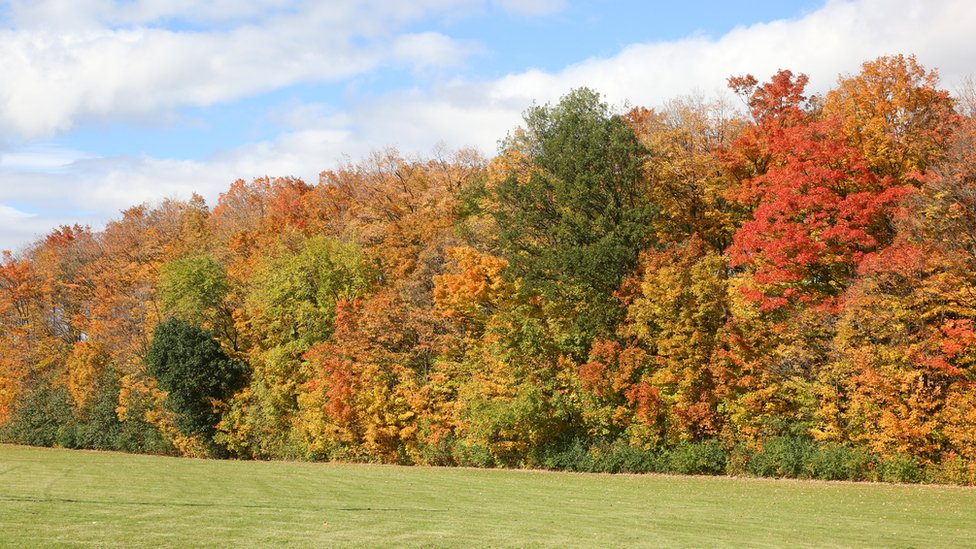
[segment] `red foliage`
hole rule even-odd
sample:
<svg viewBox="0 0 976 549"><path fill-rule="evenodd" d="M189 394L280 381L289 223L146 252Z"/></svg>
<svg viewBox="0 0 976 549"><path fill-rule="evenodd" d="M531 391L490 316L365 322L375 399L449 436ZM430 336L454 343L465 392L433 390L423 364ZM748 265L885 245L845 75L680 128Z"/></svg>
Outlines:
<svg viewBox="0 0 976 549"><path fill-rule="evenodd" d="M736 232L729 254L733 266L749 266L753 272L753 286L747 289L747 297L768 312L795 303L824 304L848 285L858 266L891 240L890 220L900 200L911 191L909 187L873 175L858 151L848 143L837 120L828 119L816 120L801 108L806 77L800 76L794 80L788 71L780 71L770 83L754 89L749 100L757 124L736 142L726 158L733 171L749 156L761 150L768 156L763 170L743 180L734 195L739 202L752 208L752 216ZM731 85L741 90L754 80L734 80Z"/></svg>

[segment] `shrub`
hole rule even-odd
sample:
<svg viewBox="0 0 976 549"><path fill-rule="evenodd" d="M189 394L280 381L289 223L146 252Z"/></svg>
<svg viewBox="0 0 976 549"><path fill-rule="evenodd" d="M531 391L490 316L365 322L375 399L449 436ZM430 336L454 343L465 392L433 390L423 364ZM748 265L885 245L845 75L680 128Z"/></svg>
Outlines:
<svg viewBox="0 0 976 549"><path fill-rule="evenodd" d="M42 380L24 395L10 420L0 433L0 438L8 442L38 446L52 446L75 447L75 427L67 390L62 386L52 385L48 380Z"/></svg>
<svg viewBox="0 0 976 549"><path fill-rule="evenodd" d="M454 446L453 453L455 462L460 466L488 468L494 467L496 464L491 453L487 447L481 444L475 443L468 443L464 441L460 441Z"/></svg>
<svg viewBox="0 0 976 549"><path fill-rule="evenodd" d="M976 462L968 461L957 455L952 454L939 465L933 466L933 470L930 475L934 482L948 484L972 485L976 484Z"/></svg>
<svg viewBox="0 0 976 549"><path fill-rule="evenodd" d="M543 468L557 470L580 472L596 472L600 470L600 464L590 452L584 441L577 439L567 444L551 448L544 452L541 461Z"/></svg>
<svg viewBox="0 0 976 549"><path fill-rule="evenodd" d="M812 478L824 480L847 480L852 481L865 480L869 478L871 469L874 463L874 458L864 450L834 443L820 444L808 462L808 470Z"/></svg>
<svg viewBox="0 0 976 549"><path fill-rule="evenodd" d="M815 441L806 437L786 436L768 438L764 443L760 451L751 456L748 466L748 473L763 477L777 477L808 478L812 476L808 466L812 462L817 450Z"/></svg>
<svg viewBox="0 0 976 549"><path fill-rule="evenodd" d="M718 440L708 440L694 443L681 443L669 450L666 455L667 472L683 474L694 474L717 475L724 474L728 456Z"/></svg>
<svg viewBox="0 0 976 549"><path fill-rule="evenodd" d="M908 455L900 454L881 460L876 469L876 479L885 482L894 482L917 483L925 481L925 473L924 468L918 459Z"/></svg>
<svg viewBox="0 0 976 549"><path fill-rule="evenodd" d="M736 476L744 476L750 474L749 465L754 453L746 444L737 444L728 451L728 456L726 464L726 474Z"/></svg>
<svg viewBox="0 0 976 549"><path fill-rule="evenodd" d="M664 470L660 454L652 451L640 449L625 443L616 443L610 447L606 453L600 455L599 468L600 472L617 473L634 473L657 472Z"/></svg>

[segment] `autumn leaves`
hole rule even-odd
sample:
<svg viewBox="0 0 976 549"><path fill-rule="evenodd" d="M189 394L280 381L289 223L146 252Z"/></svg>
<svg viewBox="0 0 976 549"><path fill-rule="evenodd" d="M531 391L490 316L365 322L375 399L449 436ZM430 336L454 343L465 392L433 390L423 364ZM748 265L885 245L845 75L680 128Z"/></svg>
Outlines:
<svg viewBox="0 0 976 549"><path fill-rule="evenodd" d="M0 422L20 426L41 388L63 387L70 399L60 404L74 426L86 424L89 402L115 401L117 424L135 421L185 453L446 464L544 465L581 448L593 455L623 446L650 453L699 443L710 452L757 453L768 440L802 439L804 447L831 444L935 467L976 463L973 380L976 254L969 235L976 234L972 119L912 57L894 56L869 62L821 98L806 94L807 77L782 70L764 84L749 76L729 80L750 111L745 117L720 102L685 99L615 115L592 90L574 90L556 104L532 108L489 163L466 150L441 159L405 159L391 151L322 175L317 186L291 179L237 181L210 212L200 199L133 208L99 234L80 227L59 229L18 256L5 255L0 273ZM155 365L154 340L165 336L203 360L194 368L233 376L217 390L179 385Z"/></svg>

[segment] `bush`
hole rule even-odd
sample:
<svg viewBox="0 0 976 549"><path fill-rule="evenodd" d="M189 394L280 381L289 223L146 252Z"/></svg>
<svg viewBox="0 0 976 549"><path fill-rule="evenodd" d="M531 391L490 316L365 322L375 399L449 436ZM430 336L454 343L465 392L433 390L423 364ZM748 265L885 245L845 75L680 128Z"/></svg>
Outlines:
<svg viewBox="0 0 976 549"><path fill-rule="evenodd" d="M635 473L660 472L665 468L662 464L660 454L652 451L645 450L623 443L618 443L611 446L608 451L600 456L599 466L600 472L617 473Z"/></svg>
<svg viewBox="0 0 976 549"><path fill-rule="evenodd" d="M750 474L749 464L754 454L745 444L739 444L729 449L726 465L726 474L734 476L745 476Z"/></svg>
<svg viewBox="0 0 976 549"><path fill-rule="evenodd" d="M470 444L460 440L454 447L453 454L455 462L460 466L487 468L494 467L496 464L491 453L488 448L480 444Z"/></svg>
<svg viewBox="0 0 976 549"><path fill-rule="evenodd" d="M98 391L82 409L75 409L66 388L45 380L40 382L23 396L11 419L0 432L0 441L37 446L108 450L117 450L139 453L172 454L173 449L156 428L141 418L141 413L131 413L128 421L120 422L116 414L118 395L118 381L111 372L104 372Z"/></svg>
<svg viewBox="0 0 976 549"><path fill-rule="evenodd" d="M666 455L667 472L682 474L724 475L727 461L727 455L721 444L716 439L694 443L681 443L669 450Z"/></svg>
<svg viewBox="0 0 976 549"><path fill-rule="evenodd" d="M565 445L548 449L544 452L541 461L543 468L554 470L581 472L599 472L600 465L590 452L584 441L577 439Z"/></svg>
<svg viewBox="0 0 976 549"><path fill-rule="evenodd" d="M876 479L885 482L919 483L925 480L925 470L921 463L918 459L908 455L897 455L881 460L876 469Z"/></svg>
<svg viewBox="0 0 976 549"><path fill-rule="evenodd" d="M45 380L38 383L22 397L10 420L0 433L0 438L8 442L37 446L60 446L72 448L76 446L75 427L67 390L63 387L55 386Z"/></svg>
<svg viewBox="0 0 976 549"><path fill-rule="evenodd" d="M834 443L827 443L818 446L816 451L811 457L809 464L809 471L812 478L824 480L843 480L856 481L868 479L875 459L864 450Z"/></svg>
<svg viewBox="0 0 976 549"><path fill-rule="evenodd" d="M937 466L933 466L933 470L930 475L933 481L938 483L947 484L972 485L976 484L976 462L967 461L958 455L952 454Z"/></svg>
<svg viewBox="0 0 976 549"><path fill-rule="evenodd" d="M761 450L751 454L743 448L736 451L736 460L745 464L745 472L755 476L766 477L807 478L825 480L847 480L854 481L872 479L872 470L877 459L864 450L837 443L818 443L807 436L789 436L773 437L764 441Z"/></svg>
<svg viewBox="0 0 976 549"><path fill-rule="evenodd" d="M805 437L787 436L769 438L763 443L761 451L754 454L749 461L748 472L754 475L764 477L775 477L808 478L812 476L808 466L812 462L817 450L816 443L811 439Z"/></svg>

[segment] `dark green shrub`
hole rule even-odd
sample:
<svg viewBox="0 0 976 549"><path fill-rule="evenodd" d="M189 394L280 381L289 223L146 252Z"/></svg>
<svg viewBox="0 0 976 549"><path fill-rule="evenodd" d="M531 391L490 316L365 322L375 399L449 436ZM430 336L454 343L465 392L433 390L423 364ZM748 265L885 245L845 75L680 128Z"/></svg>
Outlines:
<svg viewBox="0 0 976 549"><path fill-rule="evenodd" d="M812 476L809 466L817 451L816 442L807 437L789 436L782 436L768 439L764 442L760 451L752 455L749 461L748 472L756 476L770 477L808 478Z"/></svg>
<svg viewBox="0 0 976 549"><path fill-rule="evenodd" d="M487 468L495 467L496 464L492 455L488 448L480 444L470 444L460 440L453 448L453 454L455 462L460 466Z"/></svg>
<svg viewBox="0 0 976 549"><path fill-rule="evenodd" d="M847 480L852 481L865 480L869 477L874 460L872 456L864 450L834 443L825 443L817 446L816 450L812 455L808 464L808 470L812 478L824 480Z"/></svg>
<svg viewBox="0 0 976 549"><path fill-rule="evenodd" d="M565 445L551 447L545 451L541 459L542 467L546 469L579 472L596 472L600 469L598 463L591 454L584 441L577 439Z"/></svg>
<svg viewBox="0 0 976 549"><path fill-rule="evenodd" d="M19 402L10 420L0 434L3 441L36 446L52 446L75 447L75 424L67 391L64 387L54 386L45 379L26 392Z"/></svg>
<svg viewBox="0 0 976 549"><path fill-rule="evenodd" d="M885 482L919 483L925 481L925 470L919 459L906 455L897 455L880 461L875 471L876 479Z"/></svg>
<svg viewBox="0 0 976 549"><path fill-rule="evenodd" d="M689 442L681 443L668 450L666 456L667 472L682 474L719 475L724 474L727 460L727 454L717 439L693 443Z"/></svg>
<svg viewBox="0 0 976 549"><path fill-rule="evenodd" d="M618 473L635 473L658 472L664 469L658 452L640 449L625 443L614 443L608 451L600 455L598 466L599 472Z"/></svg>

